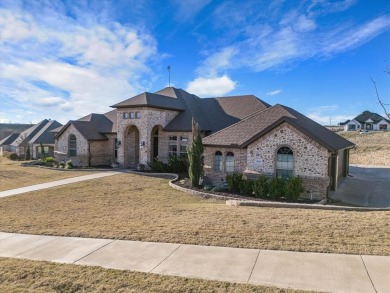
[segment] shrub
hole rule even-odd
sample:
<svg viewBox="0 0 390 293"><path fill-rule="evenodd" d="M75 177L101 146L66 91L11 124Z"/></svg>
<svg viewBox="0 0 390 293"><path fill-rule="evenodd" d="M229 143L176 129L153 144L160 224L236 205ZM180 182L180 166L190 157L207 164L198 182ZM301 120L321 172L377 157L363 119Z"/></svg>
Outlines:
<svg viewBox="0 0 390 293"><path fill-rule="evenodd" d="M68 160L66 163L66 164L65 168L68 169L73 169L74 167L72 160Z"/></svg>
<svg viewBox="0 0 390 293"><path fill-rule="evenodd" d="M40 143L40 147L41 159L43 162L45 159L45 153L44 148L42 143Z"/></svg>
<svg viewBox="0 0 390 293"><path fill-rule="evenodd" d="M179 157L171 156L171 154L168 158L168 163L165 163L155 158L152 162L147 163L150 168L155 171L161 172L174 173L178 173L187 172L188 168L188 163L186 158L184 157Z"/></svg>
<svg viewBox="0 0 390 293"><path fill-rule="evenodd" d="M228 187L226 183L221 183L217 185L210 190L213 192L223 192L228 190Z"/></svg>
<svg viewBox="0 0 390 293"><path fill-rule="evenodd" d="M253 185L253 190L256 197L265 197L268 195L269 185L269 179L268 177L264 175L260 175L259 177L254 180Z"/></svg>
<svg viewBox="0 0 390 293"><path fill-rule="evenodd" d="M236 173L229 174L226 176L226 180L228 187L228 188L230 191L235 193L239 192L239 188L242 180L243 180L243 175L242 173L238 173L234 172Z"/></svg>
<svg viewBox="0 0 390 293"><path fill-rule="evenodd" d="M60 169L61 168L65 168L65 162L63 161L62 160L59 164Z"/></svg>
<svg viewBox="0 0 390 293"><path fill-rule="evenodd" d="M282 197L284 192L285 187L284 189L285 182L282 179L274 177L275 178L271 178L268 183L268 193L270 198L273 199L280 199L281 195Z"/></svg>
<svg viewBox="0 0 390 293"><path fill-rule="evenodd" d="M19 159L19 157L15 152L11 152L5 151L3 153L3 157L4 157L11 160L16 161L20 160Z"/></svg>
<svg viewBox="0 0 390 293"><path fill-rule="evenodd" d="M54 157L49 157L51 156L47 157L44 159L44 162L49 163L55 163L56 162Z"/></svg>
<svg viewBox="0 0 390 293"><path fill-rule="evenodd" d="M299 196L304 190L302 182L302 179L298 176L293 176L295 177L291 177L286 180L284 190L284 194L288 200L289 199L296 200Z"/></svg>
<svg viewBox="0 0 390 293"><path fill-rule="evenodd" d="M253 196L253 192L254 180L250 179L244 179L240 181L239 187L240 193L247 196Z"/></svg>

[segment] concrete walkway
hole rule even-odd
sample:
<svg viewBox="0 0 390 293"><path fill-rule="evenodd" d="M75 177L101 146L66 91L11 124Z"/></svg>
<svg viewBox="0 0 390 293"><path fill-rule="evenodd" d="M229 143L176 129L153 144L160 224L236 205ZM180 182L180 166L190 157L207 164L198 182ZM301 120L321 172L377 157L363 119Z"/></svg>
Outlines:
<svg viewBox="0 0 390 293"><path fill-rule="evenodd" d="M0 192L0 198L3 197L11 196L29 192L44 189L50 188L63 185L94 179L120 174L120 172L108 171L107 172L103 172L70 178L55 181L39 184L24 187L20 188L3 191Z"/></svg>
<svg viewBox="0 0 390 293"><path fill-rule="evenodd" d="M294 252L188 245L182 244L158 243L101 239L48 236L7 233L0 232L0 256L65 263L96 266L108 268L187 277L262 285L270 285L279 287L332 292L390 292L390 256L376 256L332 254Z"/></svg>

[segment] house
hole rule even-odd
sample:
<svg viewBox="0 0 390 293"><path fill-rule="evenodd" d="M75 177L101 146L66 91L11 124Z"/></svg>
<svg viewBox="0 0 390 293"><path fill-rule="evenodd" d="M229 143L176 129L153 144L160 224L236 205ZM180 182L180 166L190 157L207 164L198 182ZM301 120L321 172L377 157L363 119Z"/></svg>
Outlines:
<svg viewBox="0 0 390 293"><path fill-rule="evenodd" d="M364 111L364 112L357 116L353 119L340 124L344 126L344 131L356 131L371 130L369 131L375 130L373 131L382 130L389 130L390 128L390 120L387 119L383 117L376 113L373 113L369 111Z"/></svg>
<svg viewBox="0 0 390 293"><path fill-rule="evenodd" d="M64 160L72 159L75 165L97 165L118 162L123 168L135 168L140 164L146 164L156 158L166 162L169 155L178 156L186 154L187 148L192 143L192 118L198 122L205 148L205 181L216 183L224 181L227 174L234 172L242 172L250 176L263 174L285 178L295 174L302 177L306 191L316 197L325 197L329 189L334 191L348 174L349 158L349 150L355 145L296 111L281 105L272 106L252 95L212 98L200 98L181 89L168 87L154 93L143 93L111 106L116 109L105 114L92 114L75 121L69 121L62 129L57 129L55 155L57 159Z"/></svg>
<svg viewBox="0 0 390 293"><path fill-rule="evenodd" d="M12 134L7 137L0 142L0 154L5 151L15 152L19 157L23 158L25 157L28 146L30 147L31 157L33 159L39 159L41 155L40 145L42 142L46 156L54 156L54 144L55 142L54 135L49 131L62 125L58 121L45 119L40 122L32 126L19 134Z"/></svg>

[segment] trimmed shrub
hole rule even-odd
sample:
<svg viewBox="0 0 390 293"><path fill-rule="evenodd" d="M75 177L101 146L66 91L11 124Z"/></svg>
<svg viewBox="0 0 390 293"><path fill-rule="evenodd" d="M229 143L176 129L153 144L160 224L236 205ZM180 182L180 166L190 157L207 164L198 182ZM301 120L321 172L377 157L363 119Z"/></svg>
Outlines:
<svg viewBox="0 0 390 293"><path fill-rule="evenodd" d="M284 191L284 195L285 195L287 199L291 199L294 200L298 199L299 196L304 190L302 182L302 179L298 176L288 178L285 182Z"/></svg>
<svg viewBox="0 0 390 293"><path fill-rule="evenodd" d="M242 173L238 173L234 172L236 173L228 174L226 177L226 182L228 186L229 191L236 193L239 192L240 185L242 180L243 180L243 175Z"/></svg>
<svg viewBox="0 0 390 293"><path fill-rule="evenodd" d="M253 190L256 198L257 197L265 197L268 195L269 185L269 177L268 177L265 175L261 175L253 181Z"/></svg>
<svg viewBox="0 0 390 293"><path fill-rule="evenodd" d="M239 187L240 193L247 196L253 196L253 192L254 180L250 179L244 179L240 182Z"/></svg>
<svg viewBox="0 0 390 293"><path fill-rule="evenodd" d="M44 160L44 162L48 163L52 163L56 162L55 158L53 157L46 157Z"/></svg>
<svg viewBox="0 0 390 293"><path fill-rule="evenodd" d="M225 183L221 183L217 185L210 190L213 192L223 192L229 190L227 184Z"/></svg>
<svg viewBox="0 0 390 293"><path fill-rule="evenodd" d="M5 151L3 153L3 157L4 157L11 160L16 161L20 160L19 159L19 157L15 152L11 152Z"/></svg>
<svg viewBox="0 0 390 293"><path fill-rule="evenodd" d="M274 177L270 179L268 183L268 193L270 198L273 199L280 199L281 196L282 198L285 188L284 189L285 183L282 179Z"/></svg>

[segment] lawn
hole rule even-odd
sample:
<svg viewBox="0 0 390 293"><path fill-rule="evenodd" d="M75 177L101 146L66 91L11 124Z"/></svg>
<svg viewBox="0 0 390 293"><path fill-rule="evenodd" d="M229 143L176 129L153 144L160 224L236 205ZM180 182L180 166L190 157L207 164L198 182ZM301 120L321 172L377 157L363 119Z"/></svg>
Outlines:
<svg viewBox="0 0 390 293"><path fill-rule="evenodd" d="M92 171L70 171L52 170L40 168L32 167L24 167L20 166L20 162L16 161L12 161L3 157L0 157L0 191L12 189L26 186L58 180L68 178L85 175L93 173Z"/></svg>
<svg viewBox="0 0 390 293"><path fill-rule="evenodd" d="M128 174L121 174L105 178L87 181L0 199L0 231L53 235L107 238L176 243L283 250L378 255L390 255L390 211L375 212L337 211L301 209L236 207L227 206L224 201L207 200L169 188L167 180Z"/></svg>
<svg viewBox="0 0 390 293"><path fill-rule="evenodd" d="M375 131L362 134L358 132L354 131L348 132L338 132L338 134L356 144L356 148L351 150L350 155L350 163L353 164L376 165L390 166L390 131Z"/></svg>
<svg viewBox="0 0 390 293"><path fill-rule="evenodd" d="M62 264L56 264L45 262L14 259L0 258L0 291L3 292L240 292L291 293L308 292L304 291L287 289L279 289L275 287L271 287L204 280L171 276L165 276L136 272L124 271L76 265Z"/></svg>

